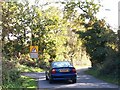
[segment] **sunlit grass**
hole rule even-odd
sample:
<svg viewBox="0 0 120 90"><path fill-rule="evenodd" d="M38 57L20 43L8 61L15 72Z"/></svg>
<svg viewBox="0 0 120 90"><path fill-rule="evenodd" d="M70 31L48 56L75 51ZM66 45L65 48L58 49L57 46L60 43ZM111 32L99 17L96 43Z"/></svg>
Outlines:
<svg viewBox="0 0 120 90"><path fill-rule="evenodd" d="M23 76L20 77L24 80L24 83L22 83L22 87L25 88L37 88L37 81L36 80L29 77Z"/></svg>
<svg viewBox="0 0 120 90"><path fill-rule="evenodd" d="M91 67L91 65L75 65L73 66L77 69L83 68L87 67L86 68Z"/></svg>
<svg viewBox="0 0 120 90"><path fill-rule="evenodd" d="M45 71L43 69L36 67L29 67L25 65L18 65L20 71L23 72L40 72Z"/></svg>

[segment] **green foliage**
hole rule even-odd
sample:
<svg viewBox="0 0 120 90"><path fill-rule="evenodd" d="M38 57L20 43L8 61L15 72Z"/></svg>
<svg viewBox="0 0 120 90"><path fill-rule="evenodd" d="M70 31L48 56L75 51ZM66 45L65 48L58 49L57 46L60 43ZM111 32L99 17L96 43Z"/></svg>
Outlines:
<svg viewBox="0 0 120 90"><path fill-rule="evenodd" d="M4 85L2 88L4 90L9 90L7 89L14 90L21 90L21 88L32 89L33 89L37 88L37 84L36 80L29 77L23 76L22 75L18 81L10 82L9 83Z"/></svg>
<svg viewBox="0 0 120 90"><path fill-rule="evenodd" d="M107 74L105 75L109 74L118 75L118 66L119 68L118 64L119 62L117 58L115 61L111 61L111 60L104 62L103 66L104 67L100 70L101 74ZM109 69L108 70L108 68L109 68Z"/></svg>
<svg viewBox="0 0 120 90"><path fill-rule="evenodd" d="M116 45L117 39L116 34L110 29L109 25L106 24L104 20L98 20L96 16L97 12L99 11L100 5L95 3L94 0L88 1L87 0L83 1L77 1L71 0L73 1L65 1L61 3L64 4L64 11L56 7L50 7L47 3L48 7L44 9L36 3L34 5L30 5L29 2L25 1L23 5L23 3L13 2L6 2L2 3L2 10L3 14L2 18L3 31L2 35L3 49L2 47L3 55L9 60L16 59L21 64L26 65L32 67L37 67L44 68L47 64L48 66L48 61L49 59L56 60L65 60L63 59L71 60L71 62L77 62L77 60L81 60L84 53L82 53L86 51L93 65L97 67L102 71L107 72L105 73L109 73L111 72L104 69L108 67L114 66L116 69L115 65L120 62L119 61L115 62L115 59L109 60L107 58L113 54L116 55L117 51L117 43ZM29 49L31 45L37 45L39 50L38 49L39 58L37 59L32 59L29 57L25 55L29 53ZM11 37L13 37L16 39L11 39ZM23 58L22 57L21 59L22 55L24 55Z"/></svg>
<svg viewBox="0 0 120 90"><path fill-rule="evenodd" d="M2 61L2 81L3 85L8 84L11 82L15 82L19 80L20 76L20 70L19 72L18 67L17 69L15 63L16 65L16 63L12 61L8 61L4 60L6 61Z"/></svg>
<svg viewBox="0 0 120 90"><path fill-rule="evenodd" d="M19 68L20 72L43 72L44 70L38 67L32 67L34 66L29 67L31 66L22 65L18 64L17 67Z"/></svg>
<svg viewBox="0 0 120 90"><path fill-rule="evenodd" d="M21 76L22 81L23 79L22 88L33 89L39 88L37 86L37 81L34 79L29 77L23 76Z"/></svg>
<svg viewBox="0 0 120 90"><path fill-rule="evenodd" d="M38 68L29 67L21 65L18 63L17 63L14 61L3 60L2 63L2 87L3 89L14 88L18 88L16 89L23 88L37 88L37 85L35 80L27 77L23 77L23 75L21 78L21 72L39 72L44 71L42 69Z"/></svg>
<svg viewBox="0 0 120 90"><path fill-rule="evenodd" d="M37 45L39 48L39 54L38 63L41 59L43 63L47 61L47 59L53 59L55 60L60 59L64 59L64 52L65 52L70 55L68 55L69 59L72 57L70 56L78 52L79 47L75 47L78 45L76 38L72 44L67 44L67 49L65 45L65 44L70 41L71 38L76 37L76 36L72 34L73 36L66 34L70 31L72 33L68 27L70 24L69 22L65 22L65 19L63 19L62 14L60 9L54 7L50 7L47 9L43 10L35 5L30 6L28 2L26 2L23 4L15 2L8 2L10 3L5 2L3 5L3 11L4 15L2 23L3 23L3 30L6 30L6 27L8 31L4 31L7 33L3 33L3 54L9 59L14 58L18 58L20 57L19 52L22 56L22 54L28 54L29 52L29 46L32 45ZM29 66L35 66L36 64L36 62L27 60L20 60L20 63L23 63L28 65ZM14 36L15 40L14 38L13 40L9 37ZM12 13L12 16L8 16L9 13ZM11 19L11 21L5 22L9 19ZM9 9L7 8L8 6L9 8ZM9 12L6 11L8 10ZM13 17L14 15L14 19Z"/></svg>
<svg viewBox="0 0 120 90"><path fill-rule="evenodd" d="M113 75L109 74L103 75L105 74L100 74L99 70L97 69L91 69L84 72L87 74L92 75L97 78L107 82L115 84L120 85L120 83L119 78Z"/></svg>
<svg viewBox="0 0 120 90"><path fill-rule="evenodd" d="M26 21L26 17L24 17L29 15L29 14L28 13L31 13L29 12L28 11L28 6L25 11L24 8L25 7L27 6L25 4L25 6L21 4L22 3L12 2L5 2L1 5L3 6L2 11L3 9L3 14L4 14L2 18L3 33L2 33L3 49L4 53L3 53L6 57L6 54L10 54L9 57L16 56L12 53L14 52L16 53L20 52L23 53L22 49L28 45L25 45L25 43L27 39L26 35L24 34L29 30L26 30L26 28L29 22ZM11 40L13 39L10 37L14 37L16 39ZM25 15L27 14L28 14L28 15Z"/></svg>
<svg viewBox="0 0 120 90"><path fill-rule="evenodd" d="M5 2L1 5L3 6L2 10L4 15L2 20L3 28L2 38L3 42L3 52L4 56L9 59L18 55L18 53L25 54L29 53L29 48L30 44L34 45L38 45L39 47L39 54L42 55L45 53L47 52L48 53L50 54L50 57L55 58L55 51L56 51L54 46L55 46L53 37L50 39L51 36L49 34L57 24L58 22L58 17L54 17L54 16L49 17L47 14L45 17L43 12L41 12L40 8L36 7L35 5L29 6L29 3L27 2L24 4L19 3L15 2ZM46 11L47 12L45 13L50 15L50 12ZM11 37L12 35L15 39L12 40ZM57 12L55 15L57 16ZM28 62L29 64L32 62ZM32 34L31 36L29 35ZM46 50L46 52L44 51Z"/></svg>
<svg viewBox="0 0 120 90"><path fill-rule="evenodd" d="M95 65L97 66L97 64L102 64L103 62L109 54L109 52L110 48L113 52L114 49L109 46L108 44L114 44L112 45L116 46L116 44L113 40L113 39L116 40L116 37L114 32L111 31L113 30L108 29L110 28L106 26L103 20L98 20L100 21L95 21L92 25L90 29L86 29L88 30L84 32L78 32L80 36L81 39L82 37L83 43L83 44L86 48L87 53L89 54L91 58L91 62Z"/></svg>
<svg viewBox="0 0 120 90"><path fill-rule="evenodd" d="M113 75L115 78L120 79L119 74L120 74L119 70L120 66L119 67L120 64L119 57L117 54L116 56L114 52L114 54L110 56L106 59L106 62L105 60L101 68L98 68L98 69L100 73L100 75Z"/></svg>
<svg viewBox="0 0 120 90"><path fill-rule="evenodd" d="M96 15L99 10L99 9L101 5L97 4L94 3L94 0L88 1L87 0L83 1L77 1L71 0L73 1L66 1L61 3L64 4L65 4L64 11L64 18L66 19L66 23L68 21L70 22L69 29L70 29L74 32L76 32L79 36L79 38L82 42L83 48L84 46L87 53L90 57L90 62L91 60L92 65L95 69L99 69L100 74L107 75L105 74L110 74L110 75L114 74L115 76L116 77L119 70L118 69L119 62L120 62L117 55L119 51L117 53L118 48L117 41L119 44L118 38L117 40L117 35L111 30L109 25L107 25L104 19L100 20L97 19ZM77 11L80 10L80 12ZM67 47L69 45L68 43ZM119 33L118 36L119 38Z"/></svg>
<svg viewBox="0 0 120 90"><path fill-rule="evenodd" d="M68 18L70 19L71 17L71 19L75 17L75 13L79 11L78 10L82 11L80 12L80 16L82 16L82 18L91 19L93 19L95 15L96 15L99 10L100 6L100 4L96 4L94 1L94 0L89 1L85 0L86 1L71 1L67 2L64 9L65 13L64 12L65 18L69 19Z"/></svg>
<svg viewBox="0 0 120 90"><path fill-rule="evenodd" d="M34 67L36 66L36 65L35 61L31 60L20 60L19 63L23 65L26 65L32 67L30 66Z"/></svg>

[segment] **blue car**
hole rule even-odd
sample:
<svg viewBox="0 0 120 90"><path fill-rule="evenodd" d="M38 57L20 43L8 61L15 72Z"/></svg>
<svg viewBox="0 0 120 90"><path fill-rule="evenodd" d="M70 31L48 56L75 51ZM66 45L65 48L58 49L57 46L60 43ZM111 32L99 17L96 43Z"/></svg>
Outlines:
<svg viewBox="0 0 120 90"><path fill-rule="evenodd" d="M53 81L60 80L72 81L72 83L76 83L77 77L76 79L77 75L76 70L70 62L66 61L55 61L57 62L52 62L50 65L50 66L47 70L45 74L46 76L46 80L49 80L49 83L53 83Z"/></svg>

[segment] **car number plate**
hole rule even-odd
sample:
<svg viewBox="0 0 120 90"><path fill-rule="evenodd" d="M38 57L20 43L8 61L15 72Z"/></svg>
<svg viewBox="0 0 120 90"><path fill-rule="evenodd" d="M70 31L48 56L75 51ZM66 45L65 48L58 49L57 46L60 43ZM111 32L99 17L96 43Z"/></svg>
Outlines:
<svg viewBox="0 0 120 90"><path fill-rule="evenodd" d="M69 72L69 70L67 69L60 69L60 72Z"/></svg>

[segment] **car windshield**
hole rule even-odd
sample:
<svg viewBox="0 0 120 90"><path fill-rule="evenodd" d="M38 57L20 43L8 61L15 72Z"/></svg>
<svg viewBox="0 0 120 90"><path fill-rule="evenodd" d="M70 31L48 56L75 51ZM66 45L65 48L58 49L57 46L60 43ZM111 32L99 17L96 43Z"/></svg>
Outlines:
<svg viewBox="0 0 120 90"><path fill-rule="evenodd" d="M56 68L57 67L72 67L72 65L68 62L53 62L52 65L52 67Z"/></svg>

